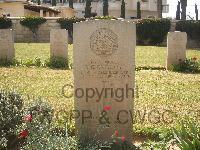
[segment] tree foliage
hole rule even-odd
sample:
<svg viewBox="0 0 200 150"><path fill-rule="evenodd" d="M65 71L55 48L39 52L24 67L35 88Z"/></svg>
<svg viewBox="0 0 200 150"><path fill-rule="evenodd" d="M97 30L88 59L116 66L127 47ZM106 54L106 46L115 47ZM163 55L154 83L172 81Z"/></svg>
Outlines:
<svg viewBox="0 0 200 150"><path fill-rule="evenodd" d="M126 1L122 0L121 5L121 13L120 17L123 18L125 18L125 2Z"/></svg>
<svg viewBox="0 0 200 150"><path fill-rule="evenodd" d="M108 0L103 0L103 16L108 16L109 15L108 11L109 3L108 5Z"/></svg>
<svg viewBox="0 0 200 150"><path fill-rule="evenodd" d="M141 5L139 1L137 3L137 18L140 19L141 19Z"/></svg>

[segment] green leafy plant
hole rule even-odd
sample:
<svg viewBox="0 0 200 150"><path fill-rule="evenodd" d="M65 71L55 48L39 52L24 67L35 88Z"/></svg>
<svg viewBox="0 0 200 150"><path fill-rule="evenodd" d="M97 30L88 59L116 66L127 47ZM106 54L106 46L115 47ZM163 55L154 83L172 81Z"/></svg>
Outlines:
<svg viewBox="0 0 200 150"><path fill-rule="evenodd" d="M40 98L39 100L35 100L35 102L31 103L28 107L27 112L30 114L34 117L38 117L39 120L42 124L44 120L45 122L45 118L50 124L52 121L53 113L53 109L48 103L43 101Z"/></svg>
<svg viewBox="0 0 200 150"><path fill-rule="evenodd" d="M70 149L75 150L77 143L74 138L68 136L67 129L63 132L60 131L55 129L52 120L53 122L53 112L54 112L52 108L48 103L43 101L40 99L34 102L27 107L26 114L24 117L24 122L22 126L21 127L22 131L19 133L22 133L20 139L26 139L26 143L21 145L22 148L26 150L33 149L41 150L44 149L55 149L53 150Z"/></svg>
<svg viewBox="0 0 200 150"><path fill-rule="evenodd" d="M169 31L171 25L170 20L166 19L141 19L136 22L137 30L137 39L140 44L150 44L155 45L160 43L164 40L166 36Z"/></svg>
<svg viewBox="0 0 200 150"><path fill-rule="evenodd" d="M17 65L29 67L35 66L40 67L44 66L44 65L41 60L41 59L37 57L34 59L27 59L23 61L20 61L22 62Z"/></svg>
<svg viewBox="0 0 200 150"><path fill-rule="evenodd" d="M139 146L139 150L168 150L166 144L166 142L164 141L153 141L149 140L147 141L146 141Z"/></svg>
<svg viewBox="0 0 200 150"><path fill-rule="evenodd" d="M58 57L54 57L50 58L50 59L46 61L46 65L51 68L57 68L68 69L69 68L68 64L68 60L64 59L66 58Z"/></svg>
<svg viewBox="0 0 200 150"><path fill-rule="evenodd" d="M172 70L175 71L189 73L199 73L200 71L200 63L195 56L194 58L186 59L185 61L181 61L180 59L180 63L175 65L172 65Z"/></svg>
<svg viewBox="0 0 200 150"><path fill-rule="evenodd" d="M60 25L62 29L65 29L69 31L73 31L73 23L80 22L81 21L85 21L85 18L81 18L73 17L71 18L61 18L57 19L57 21Z"/></svg>
<svg viewBox="0 0 200 150"><path fill-rule="evenodd" d="M0 17L0 29L7 29L11 27L12 26L12 22L11 19L4 17Z"/></svg>
<svg viewBox="0 0 200 150"><path fill-rule="evenodd" d="M39 67L43 66L43 64L40 58L36 57L35 60L35 64L38 68Z"/></svg>
<svg viewBox="0 0 200 150"><path fill-rule="evenodd" d="M68 64L68 60L65 59L60 57L54 57L50 59L48 59L43 62L41 59L42 58L37 57L33 59L20 60L14 59L10 61L10 60L5 59L1 59L0 62L0 68L1 66L4 67L18 66L35 67L45 67L56 68L69 69L70 66Z"/></svg>
<svg viewBox="0 0 200 150"><path fill-rule="evenodd" d="M108 141L106 142L110 147L111 150L135 150L136 148L136 146L131 143L132 142L127 141L125 136L119 136L119 132L116 130L114 134L113 134L110 142Z"/></svg>
<svg viewBox="0 0 200 150"><path fill-rule="evenodd" d="M37 38L37 31L40 25L46 22L46 19L42 17L32 16L26 16L25 18L21 18L20 23L22 25L30 29L33 34L34 39L36 40Z"/></svg>
<svg viewBox="0 0 200 150"><path fill-rule="evenodd" d="M1 150L8 149L16 149L18 143L15 141L12 140L17 138L17 127L22 123L21 119L23 115L23 111L22 109L23 105L23 101L21 95L13 91L13 92L2 91L1 89L0 94L0 148Z"/></svg>
<svg viewBox="0 0 200 150"><path fill-rule="evenodd" d="M0 59L0 66L4 67L17 66L19 65L19 62L15 59L11 60L5 59Z"/></svg>
<svg viewBox="0 0 200 150"><path fill-rule="evenodd" d="M81 21L85 21L85 18L81 18L73 17L71 18L61 18L57 19L57 21L60 25L61 29L65 29L68 30L69 35L72 37L73 35L73 23L80 22Z"/></svg>
<svg viewBox="0 0 200 150"><path fill-rule="evenodd" d="M176 23L176 29L177 31L186 32L189 38L196 40L200 39L200 21L190 20L186 20L188 21L180 21Z"/></svg>
<svg viewBox="0 0 200 150"><path fill-rule="evenodd" d="M132 142L127 141L125 136L119 136L119 135L118 131L115 131L115 132L109 139L105 141L97 140L97 135L102 133L101 132L104 130L105 127L100 127L102 128L99 128L97 133L93 136L88 138L82 139L78 139L78 149L81 150L90 150L88 149L95 150L127 150L136 150L137 148L136 146L131 143Z"/></svg>
<svg viewBox="0 0 200 150"><path fill-rule="evenodd" d="M173 128L174 134L174 136L177 141L177 146L182 150L199 150L200 148L200 134L199 127L192 121L186 121L181 123L181 127L180 130L174 129Z"/></svg>

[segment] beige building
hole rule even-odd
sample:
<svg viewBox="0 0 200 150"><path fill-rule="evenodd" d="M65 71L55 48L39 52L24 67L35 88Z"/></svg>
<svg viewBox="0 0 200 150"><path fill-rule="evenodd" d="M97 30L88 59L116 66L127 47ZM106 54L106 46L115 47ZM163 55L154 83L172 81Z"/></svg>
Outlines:
<svg viewBox="0 0 200 150"><path fill-rule="evenodd" d="M50 17L71 17L75 16L76 12L75 10L68 7L58 7L56 10L55 8L43 5L37 5L33 3L30 3L25 0L0 0L0 15L2 16L19 17L31 15L33 16Z"/></svg>
<svg viewBox="0 0 200 150"><path fill-rule="evenodd" d="M137 17L137 2L140 1L141 5L141 16L142 18L153 17L157 18L158 13L157 12L157 0L125 0L126 6L126 18L128 19ZM121 11L121 0L108 0L109 4L109 8L108 8L110 17L111 16L120 17ZM74 0L73 8L74 6L74 8L77 12L76 16L79 17L84 17L85 13L85 1L87 0ZM92 8L92 13L97 14L97 16L102 16L103 14L103 0L92 0L91 6ZM162 0L163 10L164 14L168 12L168 7L167 0ZM59 0L57 4L57 5L64 6L68 6L69 4L69 0Z"/></svg>

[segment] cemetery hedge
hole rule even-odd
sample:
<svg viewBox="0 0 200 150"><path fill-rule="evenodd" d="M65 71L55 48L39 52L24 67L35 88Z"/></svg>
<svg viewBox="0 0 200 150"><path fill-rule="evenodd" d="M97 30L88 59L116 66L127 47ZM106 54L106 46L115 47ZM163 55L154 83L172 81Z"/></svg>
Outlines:
<svg viewBox="0 0 200 150"><path fill-rule="evenodd" d="M200 38L200 21L190 20L186 20L188 21L180 21L176 23L176 29L177 31L186 32L188 36L190 39L199 40Z"/></svg>
<svg viewBox="0 0 200 150"><path fill-rule="evenodd" d="M12 22L11 19L4 17L0 17L0 29L7 29L11 27L12 26Z"/></svg>
<svg viewBox="0 0 200 150"><path fill-rule="evenodd" d="M141 19L136 21L137 33L137 38L138 44L152 45L156 45L162 43L166 36L170 28L170 20L166 19ZM26 16L25 18L21 18L20 23L28 28L33 32L34 36L35 40L36 38L36 32L39 26L40 25L46 22L46 19L41 17ZM198 37L200 32L199 28L200 24L199 22L195 23L191 21L190 23L180 21L180 24L178 21L176 29L182 31L186 31L190 36L194 38ZM60 25L61 29L65 29L69 31L69 34L72 38L73 28L73 23L79 22L81 21L85 21L85 18L80 18L74 17L72 18L61 18L57 19L57 21ZM0 29L3 29L8 28L12 26L12 22L9 18L1 17L0 20ZM117 18L110 16L101 17L103 16L98 16L90 19L96 19L118 19ZM191 26L193 30L191 30L190 32Z"/></svg>
<svg viewBox="0 0 200 150"><path fill-rule="evenodd" d="M170 29L171 23L169 19L141 19L136 22L137 34L137 40L139 43L140 44L148 44L153 45L160 44L165 38Z"/></svg>
<svg viewBox="0 0 200 150"><path fill-rule="evenodd" d="M137 33L137 41L140 43L138 44L154 45L162 43L170 29L171 23L169 19L141 19L136 21ZM81 21L85 21L85 18L78 18L75 17L71 18L59 18L57 21L60 25L62 29L66 29L69 30L71 35L72 35L73 29L73 23L79 22ZM89 19L91 20L96 19L117 19L117 18L110 16L98 16L93 18Z"/></svg>
<svg viewBox="0 0 200 150"><path fill-rule="evenodd" d="M60 24L61 28L61 29L65 29L71 32L73 31L73 23L80 22L81 21L85 21L85 18L80 18L75 17L71 18L61 18L57 19L57 22Z"/></svg>
<svg viewBox="0 0 200 150"><path fill-rule="evenodd" d="M80 21L84 21L87 19L83 18L71 17L73 18L61 18L57 19L57 22L60 24L61 28L61 29L65 29L69 31L71 35L73 31L73 23L82 22ZM88 20L99 19L117 19L117 18L110 16L95 16L97 17L92 17Z"/></svg>

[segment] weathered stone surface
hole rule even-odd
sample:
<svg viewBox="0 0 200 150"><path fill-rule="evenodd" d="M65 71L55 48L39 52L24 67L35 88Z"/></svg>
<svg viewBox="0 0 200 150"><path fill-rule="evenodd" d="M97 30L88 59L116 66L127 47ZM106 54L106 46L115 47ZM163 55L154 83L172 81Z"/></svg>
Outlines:
<svg viewBox="0 0 200 150"><path fill-rule="evenodd" d="M166 68L169 69L170 69L173 64L178 64L181 62L179 61L184 61L186 58L186 50L187 38L187 34L185 32L181 32L175 31L177 32L170 32L168 33L167 44L167 63Z"/></svg>
<svg viewBox="0 0 200 150"><path fill-rule="evenodd" d="M15 56L14 42L13 35L13 31L10 29L0 29L0 59L7 59L8 61L12 61Z"/></svg>
<svg viewBox="0 0 200 150"><path fill-rule="evenodd" d="M50 33L50 44L51 54L51 58L54 57L58 57L62 58L67 59L68 55L68 34L67 30L63 29L52 29Z"/></svg>
<svg viewBox="0 0 200 150"><path fill-rule="evenodd" d="M93 21L88 21L74 24L74 54L73 58L74 62L74 74L75 96L75 106L76 114L80 114L76 118L76 128L80 137L83 138L92 138L96 137L103 140L110 139L116 130L119 131L119 136L125 136L128 140L132 141L132 134L133 122L132 114L134 94L135 76L135 57L136 31L135 24L123 21L111 20L95 20Z"/></svg>

